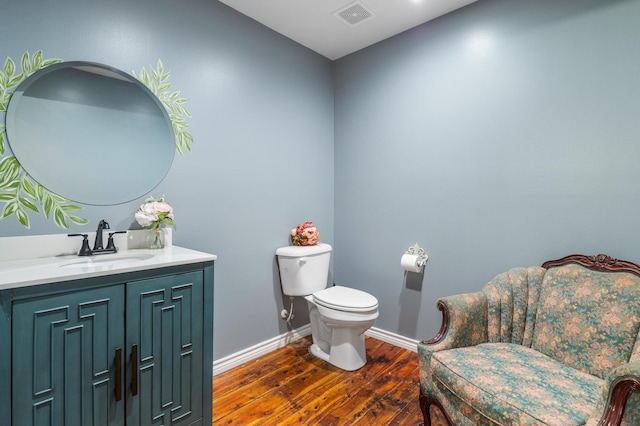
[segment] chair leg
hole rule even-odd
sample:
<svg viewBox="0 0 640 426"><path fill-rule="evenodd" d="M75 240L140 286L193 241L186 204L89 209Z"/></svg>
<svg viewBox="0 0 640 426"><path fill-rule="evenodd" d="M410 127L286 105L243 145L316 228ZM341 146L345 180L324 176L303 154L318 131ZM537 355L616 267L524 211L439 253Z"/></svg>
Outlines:
<svg viewBox="0 0 640 426"><path fill-rule="evenodd" d="M429 412L429 408L431 404L431 398L425 396L421 394L420 393L419 398L420 407L423 417L423 425L426 426L431 426L431 421Z"/></svg>
<svg viewBox="0 0 640 426"><path fill-rule="evenodd" d="M420 394L419 399L420 407L423 417L423 426L442 426L442 422L449 426L452 426L451 422L450 422L446 412L441 405L436 399ZM443 416L440 422L436 418L437 424L432 424L431 411L431 406L434 406L439 409Z"/></svg>

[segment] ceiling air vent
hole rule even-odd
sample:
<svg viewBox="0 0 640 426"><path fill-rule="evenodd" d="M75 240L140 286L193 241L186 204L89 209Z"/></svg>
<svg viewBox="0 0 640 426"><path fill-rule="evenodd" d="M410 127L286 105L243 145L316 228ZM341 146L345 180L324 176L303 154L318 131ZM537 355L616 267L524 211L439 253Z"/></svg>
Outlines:
<svg viewBox="0 0 640 426"><path fill-rule="evenodd" d="M333 13L334 16L345 23L350 26L354 26L361 23L366 20L375 16L373 12L369 9L362 3L358 1L359 2L352 3L345 7Z"/></svg>

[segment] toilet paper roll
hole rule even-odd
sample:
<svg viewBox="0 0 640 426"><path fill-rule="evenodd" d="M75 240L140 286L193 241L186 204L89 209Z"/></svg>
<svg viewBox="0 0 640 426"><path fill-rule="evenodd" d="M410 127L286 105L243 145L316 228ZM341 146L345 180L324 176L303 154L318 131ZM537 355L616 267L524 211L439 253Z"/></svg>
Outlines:
<svg viewBox="0 0 640 426"><path fill-rule="evenodd" d="M404 270L412 272L421 272L423 266L419 266L418 263L420 259L419 256L415 255L408 254L404 254L401 259L401 265Z"/></svg>

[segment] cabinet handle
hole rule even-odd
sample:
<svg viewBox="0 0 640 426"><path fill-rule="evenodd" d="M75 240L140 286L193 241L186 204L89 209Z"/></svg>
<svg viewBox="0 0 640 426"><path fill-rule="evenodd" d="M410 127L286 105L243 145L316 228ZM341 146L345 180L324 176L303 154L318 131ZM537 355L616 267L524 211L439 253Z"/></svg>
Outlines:
<svg viewBox="0 0 640 426"><path fill-rule="evenodd" d="M121 401L122 397L122 349L117 347L115 354L115 401Z"/></svg>
<svg viewBox="0 0 640 426"><path fill-rule="evenodd" d="M133 345L131 353L132 365L132 372L131 391L133 396L136 396L138 393L138 345Z"/></svg>

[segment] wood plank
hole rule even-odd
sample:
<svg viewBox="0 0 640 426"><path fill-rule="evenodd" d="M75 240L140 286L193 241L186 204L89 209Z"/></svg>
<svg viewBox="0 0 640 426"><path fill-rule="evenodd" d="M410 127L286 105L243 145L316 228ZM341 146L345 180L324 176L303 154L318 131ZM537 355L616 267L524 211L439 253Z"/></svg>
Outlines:
<svg viewBox="0 0 640 426"><path fill-rule="evenodd" d="M221 414L225 412L234 411L261 398L277 389L292 378L300 376L304 377L315 366L308 361L313 357L309 354L304 357L291 358L290 356L281 357L286 361L281 363L276 362L272 359L268 359L263 362L252 363L255 367L256 374L247 375L243 374L242 381L233 386L233 376L228 375L227 381L224 385L225 389L233 388L218 398L216 389L217 381L214 384L214 400L216 404L221 407L225 407ZM249 381L245 379L252 376L255 380ZM215 414L214 420L218 419L218 413Z"/></svg>
<svg viewBox="0 0 640 426"><path fill-rule="evenodd" d="M361 417L352 423L358 426L381 425L386 425L390 424L394 417L406 406L407 402L411 400L415 393L410 387L406 386L406 383L400 383L388 392L381 396L379 395L372 401L371 408ZM417 400L414 398L414 404L418 404ZM417 382L414 386L420 386Z"/></svg>
<svg viewBox="0 0 640 426"><path fill-rule="evenodd" d="M416 391L411 399L411 402L406 405L392 420L389 424L389 426L402 426L409 425L422 424L422 414L420 410L419 403L415 402L418 400L419 391ZM420 422L415 423L417 418Z"/></svg>
<svg viewBox="0 0 640 426"><path fill-rule="evenodd" d="M216 385L214 389L214 398L219 397L238 388L252 383L257 379L271 373L277 373L279 369L284 367L290 364L292 359L308 355L307 340L300 339L278 350L273 351L258 358L236 367L230 372L226 372L216 376Z"/></svg>
<svg viewBox="0 0 640 426"><path fill-rule="evenodd" d="M366 338L367 364L355 372L346 372L307 353L312 340L309 336L217 376L213 379L213 425L243 425L318 425L323 426L340 425L417 425L422 422L418 401L418 361L415 353L372 338Z"/></svg>
<svg viewBox="0 0 640 426"><path fill-rule="evenodd" d="M314 389L311 395L299 398L300 410L284 412L275 418L282 424L320 424L320 420L338 406L348 402L352 393L371 382L375 378L381 376L389 367L388 363L402 355L402 349L398 348L390 351L388 346L384 346L381 341L372 341L367 339L366 343L369 368L363 368L351 373L332 367L332 373L339 380L326 383Z"/></svg>
<svg viewBox="0 0 640 426"><path fill-rule="evenodd" d="M389 366L385 373L361 388L353 395L350 398L347 403L333 409L325 418L323 424L339 424L341 420L347 417L351 419L354 424L358 422L370 410L398 386L402 387L406 387L406 377L411 374L417 374L415 358L415 354L405 350L402 356ZM418 403L416 399L413 403Z"/></svg>
<svg viewBox="0 0 640 426"><path fill-rule="evenodd" d="M305 397L311 395L325 383L335 383L341 378L335 374L328 374L325 368L314 366L303 374L297 375L288 381L285 376L283 384L275 384L272 390L258 399L256 399L236 410L232 414L234 419L239 418L252 422L260 420L266 417L272 418L276 418L278 414L285 410L298 411L300 407L306 403Z"/></svg>

